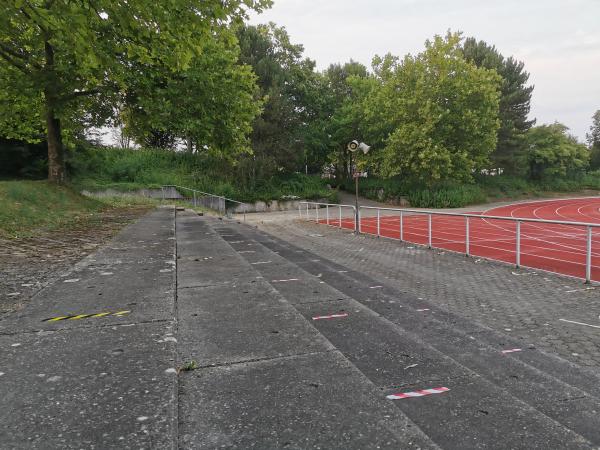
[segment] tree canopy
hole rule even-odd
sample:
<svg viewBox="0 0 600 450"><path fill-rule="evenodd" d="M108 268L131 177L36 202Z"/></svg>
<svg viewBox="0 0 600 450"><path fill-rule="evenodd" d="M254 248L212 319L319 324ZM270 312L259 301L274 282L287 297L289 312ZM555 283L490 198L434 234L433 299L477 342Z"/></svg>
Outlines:
<svg viewBox="0 0 600 450"><path fill-rule="evenodd" d="M578 174L588 167L590 155L586 146L578 142L576 138L567 133L569 128L559 122L549 125L542 125L531 128L527 133L526 140L528 146L525 159L528 169L528 174L530 178L538 180L548 176L561 176Z"/></svg>
<svg viewBox="0 0 600 450"><path fill-rule="evenodd" d="M195 56L203 50L202 42L212 38L214 32L244 17L248 9L258 10L269 5L269 0L171 0L167 8L163 2L148 0L129 0L125 1L103 0L74 2L67 0L10 0L0 5L0 58L5 62L0 67L0 92L3 92L0 107L0 116L12 116L16 110L24 118L16 127L14 118L0 121L1 131L7 136L30 140L39 140L44 133L48 144L49 179L59 182L64 181L63 125L80 122L101 122L113 112L114 97L133 81L145 77L144 67L157 65L176 72L187 69Z"/></svg>
<svg viewBox="0 0 600 450"><path fill-rule="evenodd" d="M524 63L516 60L512 57L506 58L500 54L496 47L471 37L464 40L462 50L467 61L473 62L476 66L494 70L502 77L500 92L499 114L500 124L497 145L491 156L492 162L496 167L500 167L509 172L518 172L520 168L518 162L526 147L525 134L536 121L528 119L531 98L534 87L526 85L530 74L524 70Z"/></svg>
<svg viewBox="0 0 600 450"><path fill-rule="evenodd" d="M367 100L365 108L383 134L388 133L384 140L385 146L381 153L381 172L387 176L400 175L414 178L426 184L444 180L470 181L473 172L484 167L497 142L500 78L496 71L475 66L464 59L460 45L461 37L456 33L448 33L445 37L437 36L431 41L427 41L425 51L415 56L408 55L402 61L390 55L374 59L374 69L380 84L374 95Z"/></svg>
<svg viewBox="0 0 600 450"><path fill-rule="evenodd" d="M593 169L600 169L600 110L597 110L594 114L592 118L592 124L589 132L586 136L589 147L591 152L590 167Z"/></svg>

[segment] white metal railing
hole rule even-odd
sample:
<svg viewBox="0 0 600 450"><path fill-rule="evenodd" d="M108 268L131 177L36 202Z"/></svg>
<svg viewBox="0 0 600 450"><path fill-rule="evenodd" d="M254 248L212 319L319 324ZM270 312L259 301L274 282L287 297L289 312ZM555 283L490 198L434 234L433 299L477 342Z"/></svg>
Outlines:
<svg viewBox="0 0 600 450"><path fill-rule="evenodd" d="M433 248L433 236L432 217L439 216L464 217L465 247L465 256L471 256L471 243L472 237L471 222L474 218L486 221L503 221L515 223L515 264L517 268L521 267L522 246L521 242L522 238L521 225L525 223L532 223L558 225L583 228L586 230L585 237L585 282L590 284L592 273L592 240L594 228L600 228L600 224L581 222L499 216L424 210L400 208L387 208L360 206L357 212L354 206L348 205L327 204L314 202L301 202L306 211L305 218L310 221L309 210L315 210L314 218L319 222L318 210L325 206L327 210L327 219L329 216L328 211L329 207L342 208L351 208L355 213L355 217L352 222L354 230L358 233L372 234L380 237L395 238L381 234L381 212L387 212L398 213L399 217L399 241L405 241L405 216L410 215L423 215L427 217L427 248ZM375 232L364 232L362 224L363 217L376 217ZM342 228L341 211L339 222L335 222ZM374 216L366 216L366 212L373 211ZM495 259L482 255L477 256L488 259ZM301 209L299 206L299 214L302 219ZM443 247L434 247L443 249L450 250ZM326 223L330 224L328 219Z"/></svg>
<svg viewBox="0 0 600 450"><path fill-rule="evenodd" d="M329 203L314 202L300 201L298 204L298 213L300 218L302 218L304 213L306 220L310 220L310 211L314 211L314 216L316 221L319 222L319 209L325 209L323 217L327 225L337 224L337 228L343 228L343 223L344 219L348 219L347 215L343 214L344 210L349 210L353 213L351 217L353 228L356 229L357 221L356 207L352 205L335 204ZM333 213L330 213L330 210L336 210L337 214Z"/></svg>
<svg viewBox="0 0 600 450"><path fill-rule="evenodd" d="M185 200L190 200L195 208L200 203L207 208L215 210L224 215L227 214L227 202L236 204L243 205L242 211L245 222L246 218L247 206L245 203L231 199L226 197L204 192L199 190L183 186L175 185L164 185L161 187L162 195L162 199L166 201L166 193L168 189L174 189L177 193L181 195L180 190L181 190L191 193L191 197L181 197ZM209 203L201 200L206 198L209 198Z"/></svg>

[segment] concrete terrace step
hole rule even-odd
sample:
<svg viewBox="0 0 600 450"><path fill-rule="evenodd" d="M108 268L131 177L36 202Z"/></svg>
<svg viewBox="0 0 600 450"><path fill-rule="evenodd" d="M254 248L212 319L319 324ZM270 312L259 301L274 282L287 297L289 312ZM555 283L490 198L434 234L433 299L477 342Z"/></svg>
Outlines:
<svg viewBox="0 0 600 450"><path fill-rule="evenodd" d="M169 448L175 446L177 439L177 417L174 334L177 330L173 320L175 274L173 209L160 208L126 228L106 247L77 265L73 271L39 293L23 311L4 316L0 323L0 448ZM43 321L54 317L64 317L63 321Z"/></svg>
<svg viewBox="0 0 600 450"><path fill-rule="evenodd" d="M599 406L598 377L561 359L527 347L518 352L503 355L502 350L523 346L523 344L458 316L449 314L430 304L378 284L373 280L250 228L233 223L211 222L216 230L291 304L309 321L313 322L322 335L373 383L380 388L380 399L386 394L443 386L451 388L450 392L416 399L395 401L395 405L436 443L445 448L592 448L600 442L599 422L596 414ZM312 321L313 317L334 313L349 315L339 319ZM247 252L248 243L254 249Z"/></svg>
<svg viewBox="0 0 600 450"><path fill-rule="evenodd" d="M177 215L178 261L178 296L179 354L182 362L197 361L198 369L180 374L179 419L180 447L185 448L372 448L437 448L404 414L382 398L377 388L326 339L244 259L242 255L214 233L214 225L223 222L182 213Z"/></svg>

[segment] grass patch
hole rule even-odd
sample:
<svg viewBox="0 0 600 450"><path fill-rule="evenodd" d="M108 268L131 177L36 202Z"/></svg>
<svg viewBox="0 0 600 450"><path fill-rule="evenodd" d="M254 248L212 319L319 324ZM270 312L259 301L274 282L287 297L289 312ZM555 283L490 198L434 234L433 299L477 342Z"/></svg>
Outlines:
<svg viewBox="0 0 600 450"><path fill-rule="evenodd" d="M69 187L56 185L45 181L0 181L0 238L15 238L32 236L39 230L56 230L76 227L95 221L100 214L108 209L123 208L142 205L152 206L155 202L151 203L139 198L92 198L81 195Z"/></svg>

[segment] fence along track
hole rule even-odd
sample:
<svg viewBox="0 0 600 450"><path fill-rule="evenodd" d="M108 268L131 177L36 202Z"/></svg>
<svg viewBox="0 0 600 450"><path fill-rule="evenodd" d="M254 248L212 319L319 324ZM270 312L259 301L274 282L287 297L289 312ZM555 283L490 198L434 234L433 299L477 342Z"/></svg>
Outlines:
<svg viewBox="0 0 600 450"><path fill-rule="evenodd" d="M345 205L303 201L299 203L298 216L307 220L313 219L318 223L324 223L342 228L349 228L354 229L356 233L369 234L426 246L430 248L435 248L458 252L441 246L435 246L433 242L433 229L432 225L434 217L464 217L465 252L459 252L471 257L472 242L474 237L472 223L474 219L489 223L493 221L502 221L514 224L515 244L514 250L515 256L514 266L518 268L522 266L522 224L541 224L563 226L585 230L585 282L590 283L592 279L592 246L593 230L600 228L600 224L582 222L513 217L459 213L399 208L386 208L363 206L359 206L358 210L352 205ZM427 220L427 235L425 243L405 239L406 216L425 216ZM399 222L398 227L399 238L383 235L381 231L382 220L381 212L390 213L398 213ZM362 212L376 211L376 220L373 232L365 231L365 221L372 218ZM337 219L331 220L330 209L337 209L339 213ZM352 211L352 218L342 217L342 211ZM508 262L503 260L483 255L476 255L485 259ZM325 208L325 217L319 218L319 210ZM537 256L541 258L549 258L544 256ZM531 268L546 270L538 267ZM509 236L512 231L508 230Z"/></svg>

